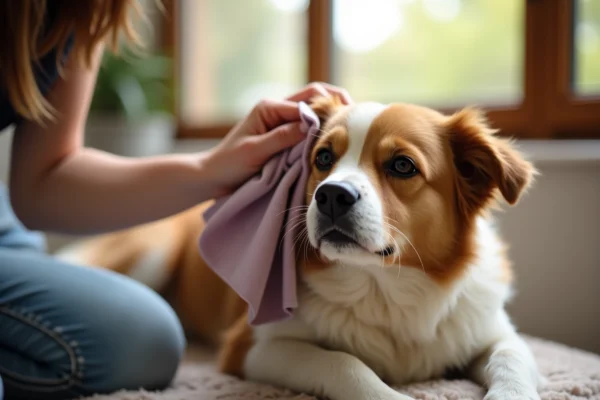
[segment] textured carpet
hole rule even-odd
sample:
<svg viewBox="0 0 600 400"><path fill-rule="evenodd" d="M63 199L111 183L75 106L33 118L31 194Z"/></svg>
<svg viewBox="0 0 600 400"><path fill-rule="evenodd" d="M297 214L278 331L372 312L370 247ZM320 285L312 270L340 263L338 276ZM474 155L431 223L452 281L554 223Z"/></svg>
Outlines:
<svg viewBox="0 0 600 400"><path fill-rule="evenodd" d="M314 400L314 397L272 387L243 381L217 373L212 366L210 353L200 348L191 348L172 386L163 392L120 392L105 396L96 396L86 399L101 400L262 400L266 399L293 400ZM600 399L600 356L588 353L550 342L534 338L526 337L536 357L540 368L550 383L540 392L543 400L589 399ZM405 386L397 389L417 399L430 400L458 400L468 399L479 400L483 398L485 392L481 387L467 380L439 380Z"/></svg>

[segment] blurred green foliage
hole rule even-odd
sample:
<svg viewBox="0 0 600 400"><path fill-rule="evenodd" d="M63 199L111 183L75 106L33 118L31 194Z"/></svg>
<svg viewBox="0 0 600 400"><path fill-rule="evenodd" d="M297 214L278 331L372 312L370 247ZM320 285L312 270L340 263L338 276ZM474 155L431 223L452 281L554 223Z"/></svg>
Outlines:
<svg viewBox="0 0 600 400"><path fill-rule="evenodd" d="M172 114L173 92L171 81L171 67L172 61L169 57L159 54L130 55L126 54L115 56L110 52L106 52L103 58L102 64L98 74L96 86L92 101L90 112L94 114L107 114L123 116L131 121L140 120L152 114Z"/></svg>

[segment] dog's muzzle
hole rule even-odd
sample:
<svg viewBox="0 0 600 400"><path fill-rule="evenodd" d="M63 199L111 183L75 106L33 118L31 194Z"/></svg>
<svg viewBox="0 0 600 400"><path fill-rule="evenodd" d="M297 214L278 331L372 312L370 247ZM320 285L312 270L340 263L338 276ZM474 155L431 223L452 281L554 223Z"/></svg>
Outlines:
<svg viewBox="0 0 600 400"><path fill-rule="evenodd" d="M343 181L326 183L320 186L315 195L315 199L319 213L319 230L322 234L321 239L331 243L340 245L347 244L357 244L354 222L351 211L360 200L361 198L359 191L351 184Z"/></svg>
<svg viewBox="0 0 600 400"><path fill-rule="evenodd" d="M318 215L318 230L320 233L319 242L326 242L337 247L357 246L362 247L361 236L358 232L360 229L360 221L356 216L353 210L359 206L361 201L361 195L358 189L351 183L344 181L333 181L325 183L318 188L315 194L315 200L319 214ZM387 256L394 253L394 247L386 247L374 253L383 256Z"/></svg>

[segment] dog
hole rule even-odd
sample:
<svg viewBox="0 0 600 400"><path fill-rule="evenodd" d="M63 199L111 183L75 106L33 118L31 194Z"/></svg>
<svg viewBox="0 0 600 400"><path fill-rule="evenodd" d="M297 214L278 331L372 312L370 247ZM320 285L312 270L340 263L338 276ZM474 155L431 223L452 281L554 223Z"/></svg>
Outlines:
<svg viewBox="0 0 600 400"><path fill-rule="evenodd" d="M334 97L320 97L310 103L321 120L322 132L312 151L303 227L295 246L298 262L298 307L291 319L252 327L247 324L247 305L210 270L198 253L197 240L202 232L201 214L212 204L208 202L171 218L75 244L58 254L65 260L108 268L134 277L162 293L173 305L187 331L219 345L219 370L236 376L336 400L409 400L390 386L443 377L449 370L458 370L487 388L486 400L539 399L538 390L545 382L530 351L504 309L512 294L513 276L507 251L490 214L500 199L514 206L532 183L537 172L506 138L499 137L478 108L466 108L449 116L416 104L382 104L371 102L344 105Z"/></svg>

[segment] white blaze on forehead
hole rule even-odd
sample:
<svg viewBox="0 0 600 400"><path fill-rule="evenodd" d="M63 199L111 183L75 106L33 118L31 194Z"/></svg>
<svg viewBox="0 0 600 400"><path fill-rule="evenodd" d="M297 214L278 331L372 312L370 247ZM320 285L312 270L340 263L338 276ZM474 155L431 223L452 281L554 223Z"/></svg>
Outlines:
<svg viewBox="0 0 600 400"><path fill-rule="evenodd" d="M359 160L361 155L368 132L373 121L386 107L386 105L373 102L359 103L350 110L347 121L348 137L349 143L348 150L340 160L340 164L349 164L358 165Z"/></svg>
<svg viewBox="0 0 600 400"><path fill-rule="evenodd" d="M365 102L354 105L349 111L346 124L348 135L348 148L344 155L337 161L335 169L319 186L332 181L347 181L356 184L368 185L366 175L360 171L359 164L361 154L370 128L373 122L387 107L386 105L374 102Z"/></svg>
<svg viewBox="0 0 600 400"><path fill-rule="evenodd" d="M370 179L369 175L362 170L359 164L368 133L371 128L373 121L388 107L382 104L368 102L351 106L346 119L346 126L348 134L348 149L335 164L333 171L319 186L334 182L344 182L353 186L358 192L362 200L355 203L348 215L358 241L367 252L350 250L345 252L333 247L321 246L320 251L325 257L347 265L381 265L381 257L375 253L387 247L389 235L384 231L383 216L383 207L378 193ZM314 244L318 242L315 236L318 224L318 213L314 196L308 211L307 224L309 240Z"/></svg>

